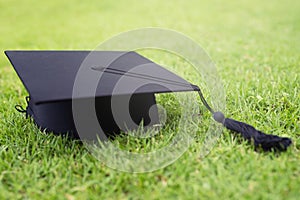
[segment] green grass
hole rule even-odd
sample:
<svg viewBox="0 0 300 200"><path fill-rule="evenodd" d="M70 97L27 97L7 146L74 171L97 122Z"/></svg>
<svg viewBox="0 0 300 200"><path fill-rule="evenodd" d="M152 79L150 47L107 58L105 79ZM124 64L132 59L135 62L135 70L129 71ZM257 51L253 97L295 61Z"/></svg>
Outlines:
<svg viewBox="0 0 300 200"><path fill-rule="evenodd" d="M15 104L23 104L26 91L2 52L0 59L0 199L160 199L298 199L300 194L300 158L299 154L300 94L300 2L295 0L279 1L239 1L178 1L174 2L156 1L81 1L63 2L58 0L46 1L8 1L0 0L0 44L1 52L8 49L94 49L100 42L118 33L135 28L152 26L174 29L191 37L204 47L216 64L226 91L226 113L230 117L247 122L268 133L291 137L294 145L286 152L281 154L255 152L252 146L234 137L226 129L210 153L206 158L199 159L201 147L197 142L193 143L180 159L170 166L150 173L136 174L120 172L106 167L92 156L79 142L39 131L32 122L26 119L13 108ZM156 53L157 62L170 63L175 67L181 62ZM209 118L206 114L197 134L199 138L208 127ZM134 148L137 143L130 143L126 148ZM127 141L126 138L118 137L118 142ZM194 79L193 73L186 78Z"/></svg>

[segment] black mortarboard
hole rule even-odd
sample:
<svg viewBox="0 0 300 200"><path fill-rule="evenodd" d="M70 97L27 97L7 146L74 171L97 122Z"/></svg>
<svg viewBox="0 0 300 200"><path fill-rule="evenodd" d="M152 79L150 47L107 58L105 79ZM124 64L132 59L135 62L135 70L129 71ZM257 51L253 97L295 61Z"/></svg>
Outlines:
<svg viewBox="0 0 300 200"><path fill-rule="evenodd" d="M220 112L215 112L206 101L198 87L189 83L175 74L154 63L148 59L134 52L96 51L5 51L6 54L29 93L27 100L28 105L24 111L17 107L17 109L31 116L39 127L55 133L68 133L73 136L78 137L74 122L74 118L72 114L72 101L84 102L90 99L94 99L96 113L99 124L105 133L115 134L122 130L135 128L130 123L126 117L117 119L122 121L123 127L117 125L111 109L111 100L114 96L121 103L130 96L129 107L129 112L132 120L138 126L142 121L144 125L153 125L159 122L158 111L154 94L157 93L187 91L198 91L201 100L205 106L212 114L215 121L221 123L228 129L238 133L248 141L254 141L255 147L262 147L264 151L277 150L286 150L292 142L289 138L266 134L245 123L241 122L226 117ZM85 64L82 72L86 75L81 79L79 92L74 97L73 92L75 82L78 72L81 68L83 62ZM97 78L101 73L101 78L98 80L94 95L88 92L90 85L84 81ZM114 90L123 77L127 77L126 81L121 83L119 90ZM151 120L149 114L150 107L152 109ZM135 85L143 85L133 90ZM88 135L87 139L95 138ZM85 60L89 55L91 59ZM137 68L140 70L132 70ZM81 133L80 138L83 139Z"/></svg>
<svg viewBox="0 0 300 200"><path fill-rule="evenodd" d="M91 94L86 94L84 88L90 86L81 85L82 90L77 97L76 101L84 100L90 98L95 98L95 105L97 117L101 127L105 133L118 133L120 129L115 122L111 110L111 98L114 94L120 101L130 95L129 109L133 121L138 125L142 120L145 125L159 123L157 108L153 107L156 103L154 93L198 90L198 87L189 83L175 74L156 64L135 52L97 51L89 52L91 51L5 51L6 54L26 88L29 94L28 105L26 109L26 113L31 116L39 127L55 133L68 133L76 137L78 136L75 127L72 112L72 95L75 78L79 69L87 56L92 55L92 61L86 70L90 70L90 73L84 77L85 79L94 78L88 76L101 76L94 96L88 96ZM116 85L124 75L129 77L125 82L121 90L115 91L114 89ZM146 83L132 92L130 85L141 85L141 82ZM143 70L131 72L134 68L143 65ZM126 124L126 118L123 118L124 126L130 129L130 125ZM150 121L149 114L149 110L152 106L152 116Z"/></svg>

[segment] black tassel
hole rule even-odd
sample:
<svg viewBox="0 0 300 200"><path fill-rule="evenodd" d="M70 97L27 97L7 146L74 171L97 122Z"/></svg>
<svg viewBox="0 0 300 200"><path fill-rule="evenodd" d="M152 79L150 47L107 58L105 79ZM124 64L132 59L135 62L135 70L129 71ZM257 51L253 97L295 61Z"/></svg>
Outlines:
<svg viewBox="0 0 300 200"><path fill-rule="evenodd" d="M237 133L240 133L242 137L249 141L253 141L255 148L261 148L265 151L286 151L287 149L292 143L291 139L284 137L280 137L275 135L267 134L264 133L258 130L257 130L252 126L243 122L240 122L233 119L227 118L225 118L223 113L219 112L214 112L213 114L213 118L218 122L223 124L226 128Z"/></svg>
<svg viewBox="0 0 300 200"><path fill-rule="evenodd" d="M292 143L291 139L290 139L286 137L280 137L275 135L267 134L255 129L254 127L248 124L234 120L235 119L226 118L222 112L214 112L213 110L206 101L200 89L199 89L198 93L200 97L201 100L207 109L212 113L214 120L218 122L223 124L226 128L234 132L238 133L245 139L251 142L253 141L255 146L255 148L261 148L265 151L286 151L287 149Z"/></svg>

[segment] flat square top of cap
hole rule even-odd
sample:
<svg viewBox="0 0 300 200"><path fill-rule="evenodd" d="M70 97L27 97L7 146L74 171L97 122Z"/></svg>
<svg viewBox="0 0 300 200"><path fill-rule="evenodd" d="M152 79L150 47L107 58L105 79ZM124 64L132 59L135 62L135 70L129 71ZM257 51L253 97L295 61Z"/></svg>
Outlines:
<svg viewBox="0 0 300 200"><path fill-rule="evenodd" d="M154 63L150 60L134 52L106 51L5 51L6 54L30 95L32 100L37 103L41 103L54 101L71 100L73 96L73 92L75 80L79 83L80 92L75 96L78 98L85 98L118 95L122 95L135 93L155 93L198 90L198 87L189 83L175 74ZM95 87L95 91L93 95L88 91L91 87ZM133 90L135 86L142 86Z"/></svg>

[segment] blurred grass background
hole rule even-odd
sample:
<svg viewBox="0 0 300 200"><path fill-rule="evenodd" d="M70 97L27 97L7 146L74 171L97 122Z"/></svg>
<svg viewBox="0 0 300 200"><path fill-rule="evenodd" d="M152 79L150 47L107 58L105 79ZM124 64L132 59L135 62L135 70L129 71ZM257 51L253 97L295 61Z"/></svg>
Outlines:
<svg viewBox="0 0 300 200"><path fill-rule="evenodd" d="M96 1L32 1L0 0L0 44L1 52L10 49L93 49L101 42L120 32L143 27L158 27L174 29L191 37L203 47L215 62L226 90L227 100L227 113L230 117L247 122L268 133L291 137L294 143L287 153L280 154L255 152L251 146L233 137L226 130L210 154L203 159L199 159L200 147L194 144L176 163L152 173L140 174L128 174L109 169L94 159L78 142L40 132L35 126L14 110L14 105L22 102L27 93L3 53L0 58L0 199L85 199L89 198L118 199L239 199L298 199L300 192L299 121L300 111L299 107L300 97L299 85L300 63L300 1L293 0L281 1L238 0L226 1L215 0L207 1Z"/></svg>

